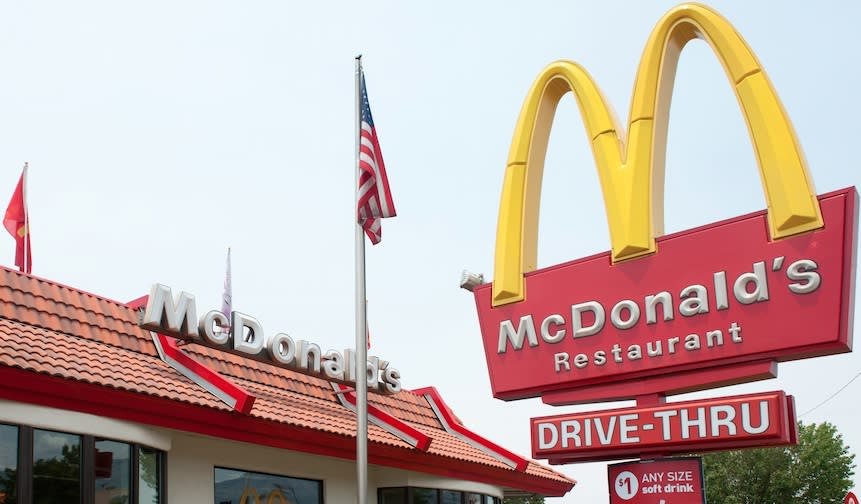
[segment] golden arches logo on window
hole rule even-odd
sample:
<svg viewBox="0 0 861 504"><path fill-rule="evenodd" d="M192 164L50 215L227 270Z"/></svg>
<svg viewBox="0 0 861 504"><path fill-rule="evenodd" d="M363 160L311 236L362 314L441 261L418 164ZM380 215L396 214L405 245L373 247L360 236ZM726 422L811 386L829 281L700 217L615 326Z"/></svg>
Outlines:
<svg viewBox="0 0 861 504"><path fill-rule="evenodd" d="M251 487L246 487L244 490L240 500L240 504L261 504L261 500L255 488ZM270 492L266 501L266 504L293 504L290 500L286 498L280 490L276 488Z"/></svg>
<svg viewBox="0 0 861 504"><path fill-rule="evenodd" d="M592 78L582 67L571 61L555 61L541 72L527 94L516 125L507 163L498 219L492 299L493 307L525 300L524 274L536 268L539 203L544 161L554 114L560 98L570 90L576 99L588 134L598 171L610 231L613 263L657 252L655 238L663 234L663 187L668 115L674 78L680 52L686 43L699 37L708 43L723 66L740 105L755 152L768 209L768 223L771 239L779 239L823 227L821 212L803 154L790 121L766 74L753 52L729 22L714 10L699 4L684 4L672 9L658 21L647 42L636 77L626 135L615 119L615 115Z"/></svg>

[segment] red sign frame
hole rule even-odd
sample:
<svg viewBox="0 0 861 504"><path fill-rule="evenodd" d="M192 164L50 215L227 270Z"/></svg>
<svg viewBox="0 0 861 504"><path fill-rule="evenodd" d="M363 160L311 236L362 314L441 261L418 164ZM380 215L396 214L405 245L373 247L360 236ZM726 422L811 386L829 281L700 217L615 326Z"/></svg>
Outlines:
<svg viewBox="0 0 861 504"><path fill-rule="evenodd" d="M705 488L702 461L701 457L684 457L682 458L665 458L657 460L647 460L608 465L608 486L610 497L610 504L654 504L658 502L670 504L705 504ZM676 498L684 494L683 500Z"/></svg>
<svg viewBox="0 0 861 504"><path fill-rule="evenodd" d="M851 351L858 195L853 187L819 196L825 228L774 241L769 239L765 210L659 238L656 254L613 265L608 252L528 273L525 277L526 300L492 308L490 283L474 289L493 397L510 400L543 395L548 403L559 404L627 398L645 394L689 391L773 376L772 363ZM597 332L573 338L574 330L598 326L596 313L582 307L601 305L605 322ZM664 293L669 297L669 312L655 299ZM574 324L577 309L579 325Z"/></svg>
<svg viewBox="0 0 861 504"><path fill-rule="evenodd" d="M794 445L798 439L793 398L782 391L769 392L668 403L644 407L623 408L540 417L530 419L533 459L547 459L554 464L615 459L629 457L653 457L670 454L681 454L757 446Z"/></svg>

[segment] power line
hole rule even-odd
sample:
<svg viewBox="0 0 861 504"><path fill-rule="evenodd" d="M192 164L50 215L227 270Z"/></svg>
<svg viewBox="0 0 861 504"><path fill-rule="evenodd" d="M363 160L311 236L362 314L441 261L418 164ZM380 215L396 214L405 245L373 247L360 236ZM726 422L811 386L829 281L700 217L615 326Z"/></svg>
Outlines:
<svg viewBox="0 0 861 504"><path fill-rule="evenodd" d="M824 400L812 408L797 417L800 418L806 415L817 409L832 399L840 393L845 389L860 376L861 376L861 372L858 372L855 376L839 389Z"/></svg>

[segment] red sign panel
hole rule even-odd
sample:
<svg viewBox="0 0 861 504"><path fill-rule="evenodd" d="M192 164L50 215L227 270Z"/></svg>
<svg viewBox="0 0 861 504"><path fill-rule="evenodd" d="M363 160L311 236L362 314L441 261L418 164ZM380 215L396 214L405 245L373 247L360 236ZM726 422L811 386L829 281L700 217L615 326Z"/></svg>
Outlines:
<svg viewBox="0 0 861 504"><path fill-rule="evenodd" d="M548 459L555 463L577 462L630 457L654 456L658 454L699 452L743 447L794 444L796 439L796 430L793 399L780 391L710 399L679 402L647 407L636 407L531 418L532 456L537 459Z"/></svg>
<svg viewBox="0 0 861 504"><path fill-rule="evenodd" d="M503 399L518 399L561 390L573 390L687 372L694 374L714 368L766 360L789 360L851 351L851 321L857 218L857 192L852 188L819 197L825 228L770 242L765 211L658 238L656 254L612 265L609 252L528 273L525 277L526 300L492 308L490 283L474 289L493 395ZM606 399L631 396L608 391Z"/></svg>
<svg viewBox="0 0 861 504"><path fill-rule="evenodd" d="M844 500L844 504L859 504L859 500L858 499L854 493L850 491L851 492L848 492Z"/></svg>
<svg viewBox="0 0 861 504"><path fill-rule="evenodd" d="M608 466L610 504L705 504L702 464L700 457L689 458L673 458L617 464Z"/></svg>

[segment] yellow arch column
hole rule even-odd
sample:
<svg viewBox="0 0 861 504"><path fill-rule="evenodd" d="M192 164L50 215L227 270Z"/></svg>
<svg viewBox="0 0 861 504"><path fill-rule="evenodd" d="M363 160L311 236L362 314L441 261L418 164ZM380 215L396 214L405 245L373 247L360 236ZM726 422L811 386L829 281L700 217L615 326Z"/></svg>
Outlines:
<svg viewBox="0 0 861 504"><path fill-rule="evenodd" d="M544 161L555 110L562 96L571 90L577 101L592 148L604 199L611 239L611 256L614 263L656 252L655 237L663 234L663 201L664 167L669 107L679 54L686 43L696 37L706 40L723 66L741 107L755 152L768 208L768 224L773 240L823 227L823 223L812 181L792 126L771 84L752 51L728 21L709 8L699 4L684 4L670 10L657 24L647 41L637 74L629 117L627 142L600 90L586 71L574 62L563 61L554 62L541 72L528 93L517 122L507 164L498 221L492 301L493 307L525 300L524 273L536 269L539 204Z"/></svg>

